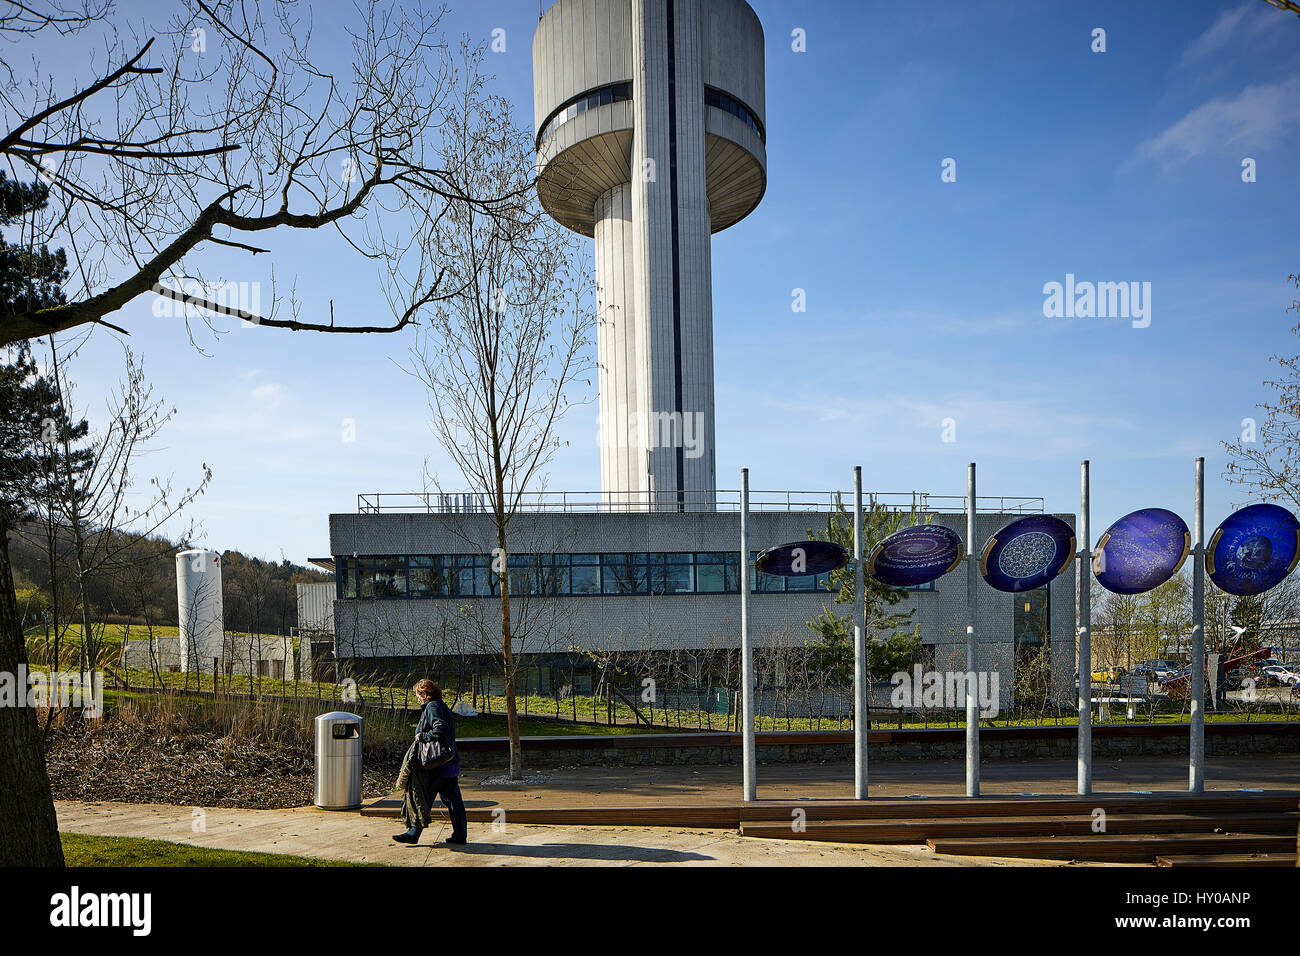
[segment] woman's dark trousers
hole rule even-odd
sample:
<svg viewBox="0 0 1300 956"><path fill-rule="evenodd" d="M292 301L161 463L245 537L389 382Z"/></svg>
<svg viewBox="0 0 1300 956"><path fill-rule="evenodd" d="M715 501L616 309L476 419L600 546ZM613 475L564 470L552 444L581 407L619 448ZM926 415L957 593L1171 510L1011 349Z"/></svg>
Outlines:
<svg viewBox="0 0 1300 956"><path fill-rule="evenodd" d="M410 777L403 801L402 820L407 827L427 828L432 823L432 803L435 798L440 798L449 811L452 825L452 839L464 841L467 837L467 825L466 812L457 777L443 778L437 777L437 769L427 770L414 763L411 768Z"/></svg>

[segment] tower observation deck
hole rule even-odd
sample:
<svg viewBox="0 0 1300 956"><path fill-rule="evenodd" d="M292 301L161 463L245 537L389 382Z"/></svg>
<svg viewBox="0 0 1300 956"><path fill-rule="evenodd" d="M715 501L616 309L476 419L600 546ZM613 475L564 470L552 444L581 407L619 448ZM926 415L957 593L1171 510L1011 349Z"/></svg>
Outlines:
<svg viewBox="0 0 1300 956"><path fill-rule="evenodd" d="M539 199L549 215L568 228L594 239L598 318L597 341L602 490L610 506L656 510L713 511L716 505L714 378L711 288L711 235L743 219L758 205L766 187L764 51L762 26L745 0L558 0L543 14L532 42Z"/></svg>

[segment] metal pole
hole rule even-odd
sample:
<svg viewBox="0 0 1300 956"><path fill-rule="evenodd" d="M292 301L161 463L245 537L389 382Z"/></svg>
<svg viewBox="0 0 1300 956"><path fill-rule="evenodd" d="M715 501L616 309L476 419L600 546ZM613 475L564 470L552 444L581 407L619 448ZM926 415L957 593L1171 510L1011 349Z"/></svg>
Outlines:
<svg viewBox="0 0 1300 956"><path fill-rule="evenodd" d="M864 602L864 557L862 491L862 470L860 466L854 466L854 521L853 538L854 560L854 608L853 612L855 701L854 708L855 784L855 799L865 799L868 795L868 695L866 659L866 645L863 616Z"/></svg>
<svg viewBox="0 0 1300 956"><path fill-rule="evenodd" d="M748 619L750 594L748 529L749 507L749 483L748 468L743 468L741 474L740 529L741 615L742 696L741 715L743 726L743 773L744 801L756 801L756 768L754 722L754 675L753 658Z"/></svg>
<svg viewBox="0 0 1300 956"><path fill-rule="evenodd" d="M967 516L967 589L966 608L967 614L966 699L966 796L971 797L979 796L980 779L979 718L976 688L976 653L975 602L977 566L976 547L976 463L970 463L968 467Z"/></svg>
<svg viewBox="0 0 1300 956"><path fill-rule="evenodd" d="M1078 768L1077 792L1082 796L1092 793L1091 663L1091 614L1090 595L1091 573L1090 530L1090 463L1085 459L1081 465L1081 506L1079 536L1079 580L1078 661L1079 680L1077 702L1078 732L1077 750Z"/></svg>
<svg viewBox="0 0 1300 956"><path fill-rule="evenodd" d="M1199 456L1196 460L1195 481L1194 542L1192 648L1191 670L1189 677L1191 684L1189 793L1200 793L1204 791L1204 701L1205 679L1204 596L1204 458Z"/></svg>

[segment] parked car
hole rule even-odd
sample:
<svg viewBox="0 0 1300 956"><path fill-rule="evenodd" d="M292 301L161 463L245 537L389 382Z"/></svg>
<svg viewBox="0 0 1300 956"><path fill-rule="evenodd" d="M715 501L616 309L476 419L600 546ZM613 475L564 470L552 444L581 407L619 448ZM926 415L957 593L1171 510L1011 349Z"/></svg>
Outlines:
<svg viewBox="0 0 1300 956"><path fill-rule="evenodd" d="M1271 665L1262 668L1263 673L1268 680L1276 684L1293 686L1300 682L1300 675L1285 667L1276 665Z"/></svg>
<svg viewBox="0 0 1300 956"><path fill-rule="evenodd" d="M1092 679L1099 682L1112 683L1116 682L1127 672L1123 667L1112 667L1092 672Z"/></svg>

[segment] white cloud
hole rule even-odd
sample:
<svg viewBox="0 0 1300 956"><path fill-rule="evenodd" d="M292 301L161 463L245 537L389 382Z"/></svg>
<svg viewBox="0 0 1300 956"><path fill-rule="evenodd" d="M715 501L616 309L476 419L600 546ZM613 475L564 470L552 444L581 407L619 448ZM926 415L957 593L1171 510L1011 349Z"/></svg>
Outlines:
<svg viewBox="0 0 1300 956"><path fill-rule="evenodd" d="M1192 42L1182 56L1182 63L1192 63L1219 52L1237 42L1248 43L1281 27L1285 22L1276 11L1266 10L1261 4L1252 2L1222 12L1210 27Z"/></svg>
<svg viewBox="0 0 1300 956"><path fill-rule="evenodd" d="M265 383L252 389L250 393L251 399L258 404L273 408L278 408L282 400L287 395L288 390L284 385L277 383Z"/></svg>
<svg viewBox="0 0 1300 956"><path fill-rule="evenodd" d="M1282 82L1248 86L1234 98L1216 97L1198 106L1154 137L1142 142L1137 155L1146 159L1161 160L1170 165L1188 161L1213 149L1232 146L1254 149L1270 145L1288 128L1300 122L1300 77L1293 76Z"/></svg>

